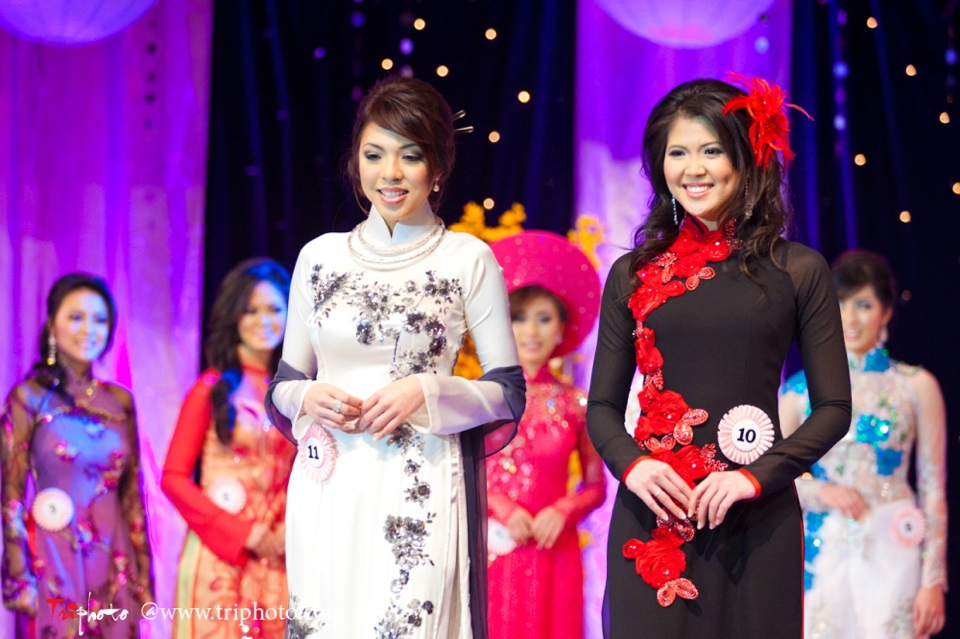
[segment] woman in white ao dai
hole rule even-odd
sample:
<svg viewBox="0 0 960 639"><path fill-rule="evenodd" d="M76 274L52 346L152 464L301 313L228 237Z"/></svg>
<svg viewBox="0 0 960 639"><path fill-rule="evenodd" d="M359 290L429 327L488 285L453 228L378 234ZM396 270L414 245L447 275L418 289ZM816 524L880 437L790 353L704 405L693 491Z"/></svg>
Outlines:
<svg viewBox="0 0 960 639"><path fill-rule="evenodd" d="M887 262L878 255L863 250L846 252L833 264L834 279L838 289L852 384L852 419L849 433L812 468L810 476L796 481L804 516L805 548L805 634L808 639L912 639L938 633L944 623L944 591L946 587L947 514L945 492L945 459L946 425L943 399L935 378L924 369L892 360L883 345L896 294ZM801 371L786 382L781 401L781 419L785 434L793 431L809 411L806 381ZM915 446L918 496L908 482L910 460Z"/></svg>
<svg viewBox="0 0 960 639"><path fill-rule="evenodd" d="M485 635L484 598L477 594L486 562L474 560L483 529L476 517L478 441L496 425L512 423L523 413L524 385L512 333L506 291L498 265L486 244L472 236L446 231L426 200L453 162L444 162L445 146L416 133L423 120L441 122L422 115L439 101L446 110L445 129L453 140L448 107L428 84L408 78L378 83L359 108L350 172L364 197L372 203L367 219L349 233L326 233L303 247L294 271L281 370L271 387L268 407L281 429L288 427L299 448L288 490L286 546L291 609L287 637L481 638ZM467 330L474 339L485 374L480 380L467 380L450 375Z"/></svg>

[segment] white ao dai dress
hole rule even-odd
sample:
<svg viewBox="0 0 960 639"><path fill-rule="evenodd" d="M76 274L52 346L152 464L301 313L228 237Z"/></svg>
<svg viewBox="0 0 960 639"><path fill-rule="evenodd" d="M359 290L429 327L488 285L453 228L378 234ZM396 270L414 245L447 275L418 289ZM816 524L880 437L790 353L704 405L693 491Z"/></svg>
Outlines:
<svg viewBox="0 0 960 639"><path fill-rule="evenodd" d="M942 424L921 422L918 397L909 381L923 370L890 359L886 351L878 347L859 361L850 355L853 415L849 433L812 468L811 477L796 480L804 515L805 549L805 639L913 639L912 619L914 600L920 586L946 585L945 433ZM858 521L827 508L816 495L826 482L856 488L870 507L868 513ZM806 381L802 372L788 379L783 392L796 393L806 400ZM916 444L918 496L908 482L911 454ZM810 411L807 400L796 403L802 412Z"/></svg>
<svg viewBox="0 0 960 639"><path fill-rule="evenodd" d="M468 639L471 635L468 541L463 461L458 433L487 422L513 418L499 383L451 377L453 367L467 330L472 334L484 372L517 365L506 292L498 264L486 244L470 235L445 231L427 204L390 230L376 209L351 234L333 233L316 238L303 248L294 271L282 360L306 376L308 381L280 381L272 395L276 408L293 422L300 449L289 481L286 550L292 622L287 637ZM353 434L297 417L310 379L329 383L360 399L408 374L420 380L426 401L393 435L376 442L368 433Z"/></svg>

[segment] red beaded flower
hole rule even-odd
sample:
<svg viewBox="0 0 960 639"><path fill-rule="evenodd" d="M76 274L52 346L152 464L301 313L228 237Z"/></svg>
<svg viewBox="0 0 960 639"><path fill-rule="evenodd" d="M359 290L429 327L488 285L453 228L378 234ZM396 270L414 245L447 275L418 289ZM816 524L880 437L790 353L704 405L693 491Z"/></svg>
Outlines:
<svg viewBox="0 0 960 639"><path fill-rule="evenodd" d="M693 428L708 420L706 410L690 407L679 393L664 389L663 356L657 347L654 331L643 324L651 312L671 298L696 289L700 281L714 277L715 271L706 264L725 260L737 245L734 239L732 222L715 231L705 232L693 222L685 222L669 250L640 269L637 274L640 283L627 303L637 323L635 347L638 368L645 378L639 397L641 413L634 431L634 440L654 458L670 465L691 486L711 472L724 470L726 465L715 460L715 445L693 446ZM678 598L694 599L699 595L695 585L681 576L686 567L686 557L680 547L695 536L695 528L689 519L657 521L649 542L631 538L623 547L624 556L635 561L636 571L657 593L658 603L666 608Z"/></svg>
<svg viewBox="0 0 960 639"><path fill-rule="evenodd" d="M685 289L682 283L675 280L664 282L663 277L667 272L656 265L649 265L639 271L638 277L642 283L631 297L628 304L635 317L643 319L637 320L642 322L650 313L671 297L682 295Z"/></svg>
<svg viewBox="0 0 960 639"><path fill-rule="evenodd" d="M640 394L640 409L649 423L649 430L656 435L665 435L673 432L675 426L689 409L689 407L680 394L670 390L660 391L655 388L645 385Z"/></svg>
<svg viewBox="0 0 960 639"><path fill-rule="evenodd" d="M730 78L749 87L747 95L736 97L727 102L723 110L724 115L739 109L745 109L753 121L748 131L758 167L769 168L770 160L778 150L783 154L784 169L795 155L789 147L789 121L785 111L787 107L796 109L812 120L810 115L802 108L787 101L788 97L785 91L777 85L772 85L760 78L747 78L739 74L729 73Z"/></svg>
<svg viewBox="0 0 960 639"><path fill-rule="evenodd" d="M635 560L636 571L649 586L659 589L668 582L679 578L686 567L686 557L679 548L685 540L669 528L656 528L652 533L652 539L648 542L643 542L637 539L631 539L624 545L623 553L626 558Z"/></svg>
<svg viewBox="0 0 960 639"><path fill-rule="evenodd" d="M662 355L655 345L655 336L653 331L648 328L642 328L637 332L637 336L635 344L636 356L640 372L645 375L661 369L664 363Z"/></svg>

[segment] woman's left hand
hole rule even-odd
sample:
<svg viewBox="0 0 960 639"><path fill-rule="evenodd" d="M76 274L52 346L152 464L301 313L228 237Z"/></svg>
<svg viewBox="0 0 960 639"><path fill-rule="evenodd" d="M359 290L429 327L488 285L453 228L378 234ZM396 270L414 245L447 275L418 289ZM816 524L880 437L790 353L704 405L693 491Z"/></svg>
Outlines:
<svg viewBox="0 0 960 639"><path fill-rule="evenodd" d="M921 587L915 599L913 613L914 631L915 637L924 639L941 631L945 623L945 608L943 588L939 585L931 587Z"/></svg>
<svg viewBox="0 0 960 639"><path fill-rule="evenodd" d="M538 549L549 548L553 546L563 529L566 522L566 518L562 512L555 507L549 506L537 513L532 522L532 536L536 542Z"/></svg>
<svg viewBox="0 0 960 639"><path fill-rule="evenodd" d="M389 435L425 403L425 399L420 381L411 375L395 381L373 393L363 403L357 426L358 430L371 434L376 441Z"/></svg>
<svg viewBox="0 0 960 639"><path fill-rule="evenodd" d="M697 519L698 529L702 529L705 523L712 529L721 524L730 507L737 501L753 498L756 494L756 490L753 484L741 473L737 471L712 472L694 489L689 504L688 517Z"/></svg>

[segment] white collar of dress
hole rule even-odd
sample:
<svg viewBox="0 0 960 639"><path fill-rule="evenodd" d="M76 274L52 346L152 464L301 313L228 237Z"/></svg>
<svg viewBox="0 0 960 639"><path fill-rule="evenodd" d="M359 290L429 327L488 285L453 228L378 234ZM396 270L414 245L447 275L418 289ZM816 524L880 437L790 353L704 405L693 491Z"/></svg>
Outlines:
<svg viewBox="0 0 960 639"><path fill-rule="evenodd" d="M434 214L428 201L395 224L392 232L383 217L376 208L372 206L366 220L353 229L348 238L348 246L353 257L362 264L376 268L387 269L425 257L436 249L443 237L445 230L442 220Z"/></svg>
<svg viewBox="0 0 960 639"><path fill-rule="evenodd" d="M425 201L422 206L402 220L396 223L392 232L383 217L375 206L371 207L366 222L361 224L362 239L372 244L385 247L396 246L421 239L435 231L438 224L442 224L433 211L429 201Z"/></svg>

